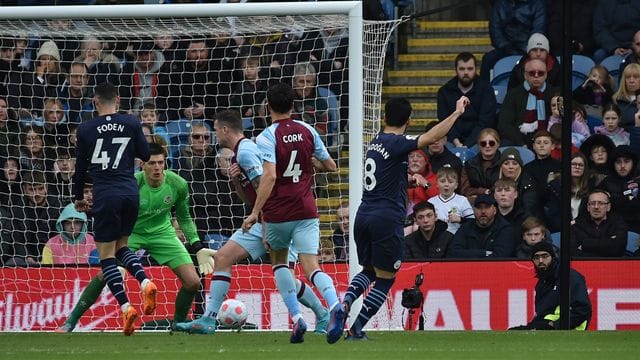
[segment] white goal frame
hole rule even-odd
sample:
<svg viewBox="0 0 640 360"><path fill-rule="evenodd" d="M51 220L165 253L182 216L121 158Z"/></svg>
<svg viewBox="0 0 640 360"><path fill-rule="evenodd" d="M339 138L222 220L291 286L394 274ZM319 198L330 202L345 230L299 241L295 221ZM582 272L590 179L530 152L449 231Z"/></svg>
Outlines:
<svg viewBox="0 0 640 360"><path fill-rule="evenodd" d="M347 14L349 19L349 94L349 149L349 184L350 218L354 220L356 211L362 194L363 148L363 46L363 32L362 3L358 1L329 1L325 2L250 3L234 4L165 4L82 6L1 7L3 20L42 19L45 13L47 19L84 19L91 18L114 19L197 17L236 16L253 16L270 15L274 16ZM349 261L351 278L361 270L358 265L352 227L350 227Z"/></svg>

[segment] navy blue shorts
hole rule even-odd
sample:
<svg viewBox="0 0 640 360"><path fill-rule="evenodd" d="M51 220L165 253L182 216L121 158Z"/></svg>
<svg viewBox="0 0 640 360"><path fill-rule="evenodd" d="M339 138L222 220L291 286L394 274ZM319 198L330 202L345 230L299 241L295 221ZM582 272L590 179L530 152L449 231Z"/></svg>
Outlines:
<svg viewBox="0 0 640 360"><path fill-rule="evenodd" d="M357 213L354 224L354 235L359 262L364 267L374 267L386 271L395 272L399 270L403 255L404 235L402 223L394 224L390 222L388 218Z"/></svg>
<svg viewBox="0 0 640 360"><path fill-rule="evenodd" d="M96 242L109 242L117 240L122 237L131 235L132 231L137 219L139 204L139 194L131 195L115 195L103 193L94 195L93 204L94 230Z"/></svg>

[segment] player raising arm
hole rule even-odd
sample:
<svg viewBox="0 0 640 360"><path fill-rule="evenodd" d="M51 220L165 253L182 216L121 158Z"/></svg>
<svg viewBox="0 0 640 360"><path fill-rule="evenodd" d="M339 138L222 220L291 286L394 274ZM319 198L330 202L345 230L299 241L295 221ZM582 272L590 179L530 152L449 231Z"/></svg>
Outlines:
<svg viewBox="0 0 640 360"><path fill-rule="evenodd" d="M77 161L73 187L76 211L88 211L88 203L83 197L84 181L88 169L94 183L93 206L95 240L105 281L120 305L123 312L124 324L123 331L125 335L130 335L135 331L134 324L139 314L130 304L123 285L122 277L117 268L118 259L140 283L144 296L144 314L151 314L155 309L156 286L148 279L137 256L127 248L128 239L136 220L139 201L138 189L134 175L134 159L137 157L144 161L149 160L149 148L138 119L130 115L117 114L117 105L120 99L116 88L107 82L96 86L93 101L99 116L78 126L76 150Z"/></svg>
<svg viewBox="0 0 640 360"><path fill-rule="evenodd" d="M142 165L143 171L135 174L140 196L140 206L135 226L129 240L128 247L133 253L144 248L159 264L169 266L183 284L176 296L174 322L184 322L192 305L193 299L200 286L200 280L189 254L177 236L171 221L173 208L181 229L190 245L191 252L195 254L199 263L200 272L206 275L213 271L213 256L215 251L203 248L199 240L195 226L190 214L189 193L187 182L177 174L165 169L166 152L162 145L155 143L150 143L150 159ZM91 281L84 291L69 317L56 332L71 332L82 315L95 303L106 283L103 274L99 273Z"/></svg>
<svg viewBox="0 0 640 360"><path fill-rule="evenodd" d="M213 334L217 327L216 316L230 286L232 265L249 257L255 260L261 257L266 251L263 242L263 229L262 224L256 223L245 233L239 228L217 253L213 277L210 286L209 297L204 315L198 319L188 323L176 323L176 330L202 334ZM216 113L214 125L219 145L222 146L219 153L227 151L232 155L231 161L230 176L239 197L250 206L254 203L256 196L255 189L259 187L263 171L261 158L256 144L243 136L242 118L237 111L226 110ZM316 332L325 333L329 318L329 313L322 305L314 292L301 281L296 279L296 293L300 302L313 310L316 316ZM295 263L295 254L290 254L289 260Z"/></svg>
<svg viewBox="0 0 640 360"><path fill-rule="evenodd" d="M362 308L347 335L347 340L362 340L367 338L362 329L377 312L385 301L401 264L403 244L403 220L406 213L406 191L408 183L407 172L408 154L415 149L422 148L445 136L451 127L464 111L470 100L464 96L457 101L455 112L427 132L418 136L404 135L410 120L412 109L410 104L405 98L391 98L385 105L385 128L369 143L364 168L363 197L354 221L354 235L359 263L364 269L352 279L343 302L345 309L349 310L353 302L367 290L373 282L373 287L364 299Z"/></svg>
<svg viewBox="0 0 640 360"><path fill-rule="evenodd" d="M293 330L290 339L291 343L303 343L306 326L296 299L295 282L287 266L288 250L292 243L296 250L308 280L320 291L330 308L331 318L327 331L327 341L332 344L341 336L342 330L337 328L345 314L338 298L332 279L320 269L318 262L319 230L319 217L314 196L312 191L314 167L312 157L316 158L327 171L336 171L336 165L315 129L304 122L292 120L290 116L294 99L294 92L289 85L279 83L270 87L267 93L267 99L273 123L258 136L256 141L263 160L263 174L257 192L257 197L251 214L243 221L243 231L247 231L263 216L266 240L271 249L270 254L276 285L293 320Z"/></svg>

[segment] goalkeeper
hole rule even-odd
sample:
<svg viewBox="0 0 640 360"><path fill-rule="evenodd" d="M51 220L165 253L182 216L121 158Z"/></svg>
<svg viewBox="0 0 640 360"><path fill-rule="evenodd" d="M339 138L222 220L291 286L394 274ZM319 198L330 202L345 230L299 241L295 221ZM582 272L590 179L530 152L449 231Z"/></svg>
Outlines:
<svg viewBox="0 0 640 360"><path fill-rule="evenodd" d="M184 322L191 308L193 300L200 286L200 279L189 254L177 236L171 221L172 211L175 208L178 223L190 245L191 253L195 254L198 261L200 272L205 275L213 273L213 260L214 250L203 248L198 238L196 228L190 214L189 193L187 182L175 173L165 170L166 152L162 145L155 143L150 143L150 159L142 165L143 171L135 174L140 191L140 206L136 223L127 246L134 252L143 248L160 264L169 266L180 280L182 285L176 297L174 317L174 322ZM100 272L90 282L81 295L70 316L56 332L72 332L82 315L94 304L106 284Z"/></svg>

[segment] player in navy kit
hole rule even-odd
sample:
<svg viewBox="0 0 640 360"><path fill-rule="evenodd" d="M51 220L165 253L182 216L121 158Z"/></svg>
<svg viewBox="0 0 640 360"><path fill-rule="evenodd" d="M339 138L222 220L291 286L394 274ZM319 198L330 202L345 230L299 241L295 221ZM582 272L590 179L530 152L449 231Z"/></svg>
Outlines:
<svg viewBox="0 0 640 360"><path fill-rule="evenodd" d="M147 277L138 257L127 247L128 239L136 222L139 204L139 189L134 174L134 161L136 157L144 161L149 160L150 154L149 146L143 134L140 121L133 116L115 113L120 99L116 88L107 82L95 87L94 105L99 115L92 120L81 124L77 130L76 156L77 160L73 188L76 211L89 211L89 203L84 198L83 191L87 170L93 179L93 208L95 240L105 281L120 305L123 312L124 325L123 329L124 335L131 335L135 329L134 323L138 316L137 311L130 304L124 289L122 276L117 268L117 261L121 262L127 269L141 284L144 302L143 311L146 315L152 314L155 309L157 288Z"/></svg>
<svg viewBox="0 0 640 360"><path fill-rule="evenodd" d="M371 317L375 315L385 301L401 264L403 244L403 220L406 213L406 201L408 182L407 172L408 154L413 150L423 148L445 136L451 127L464 111L470 100L463 96L457 101L455 112L425 133L415 136L405 135L412 110L410 103L405 98L391 98L385 105L385 128L370 143L367 150L364 168L363 194L361 204L356 215L354 225L354 234L359 262L363 266L363 270L353 278L345 295L343 304L347 312L355 300L365 292L373 282L373 287L364 299L361 311L347 334L346 340L363 340L367 338L362 330Z"/></svg>

